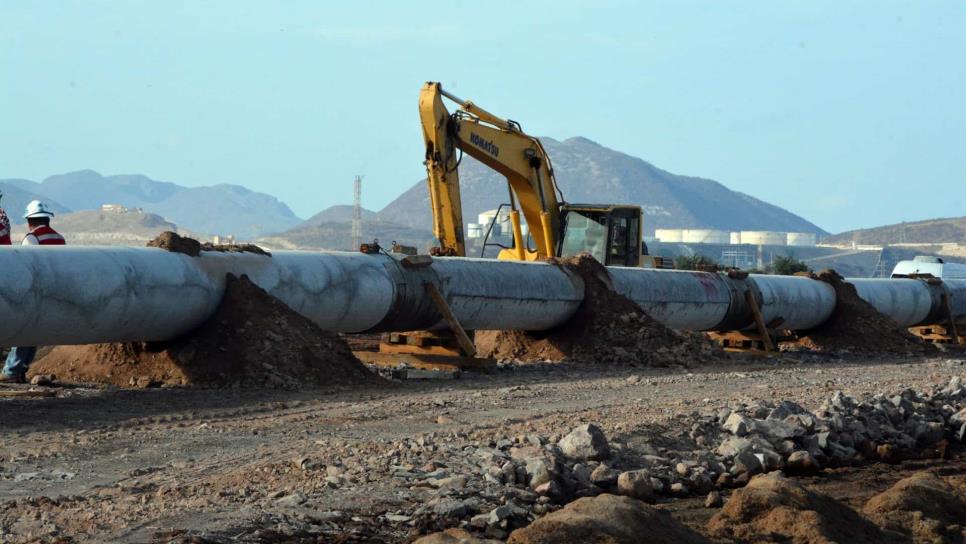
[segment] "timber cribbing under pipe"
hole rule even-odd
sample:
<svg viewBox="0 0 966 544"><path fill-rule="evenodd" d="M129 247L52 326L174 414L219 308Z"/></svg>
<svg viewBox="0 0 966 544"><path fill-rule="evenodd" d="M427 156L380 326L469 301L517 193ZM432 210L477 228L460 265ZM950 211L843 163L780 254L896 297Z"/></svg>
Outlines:
<svg viewBox="0 0 966 544"><path fill-rule="evenodd" d="M441 326L441 319L424 286L428 281L436 285L465 329L546 330L562 324L575 313L584 296L581 277L556 264L457 258L433 258L431 262L357 253L278 251L270 257L253 253L203 252L199 258L155 248L26 246L0 249L0 345L43 345L170 340L193 329L214 313L225 290L225 274L243 275L326 330L345 332L421 330ZM742 279L716 273L628 268L608 268L615 290L631 298L653 317L672 328L686 330L733 330L750 328L754 323L745 293L751 291L766 322L782 319L782 328L805 330L821 325L834 311L836 300L832 286L806 277L752 275ZM876 280L850 280L863 298L904 326L939 323L946 314L941 301L948 295L955 318L966 319L966 279L935 282L912 279Z"/></svg>

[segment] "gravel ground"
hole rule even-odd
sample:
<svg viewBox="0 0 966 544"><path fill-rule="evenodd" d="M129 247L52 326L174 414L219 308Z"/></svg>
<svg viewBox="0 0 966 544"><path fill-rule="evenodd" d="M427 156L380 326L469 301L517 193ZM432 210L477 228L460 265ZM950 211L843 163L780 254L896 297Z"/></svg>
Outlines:
<svg viewBox="0 0 966 544"><path fill-rule="evenodd" d="M674 417L701 409L743 402L791 400L814 410L837 389L853 396L932 388L966 373L966 361L959 358L848 360L786 355L780 358L747 357L725 365L695 366L686 370L629 368L624 366L529 365L447 380L410 381L381 386L290 391L196 390L169 388L139 390L58 388L56 398L0 398L4 415L0 459L0 538L6 541L123 542L219 542L231 539L258 542L404 542L436 527L424 517L428 505L442 509L449 491L468 485L453 468L480 448L499 447L502 439L521 445L533 434L555 441L581 423L596 422L607 435L631 437L643 428L670 424ZM671 508L690 509L684 501Z"/></svg>

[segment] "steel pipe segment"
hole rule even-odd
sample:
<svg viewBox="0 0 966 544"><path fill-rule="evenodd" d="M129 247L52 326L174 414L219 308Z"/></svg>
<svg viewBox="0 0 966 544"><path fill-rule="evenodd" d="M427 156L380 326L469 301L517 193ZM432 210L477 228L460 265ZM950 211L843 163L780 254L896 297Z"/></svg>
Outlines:
<svg viewBox="0 0 966 544"><path fill-rule="evenodd" d="M859 297L871 304L877 311L890 317L902 326L909 327L921 324L934 323L940 318L943 288L939 285L931 285L920 279L897 278L893 279L875 278L849 278L845 280L854 286Z"/></svg>
<svg viewBox="0 0 966 544"><path fill-rule="evenodd" d="M781 320L781 328L795 330L806 330L814 328L826 321L832 314L835 308L837 298L833 287L824 282L801 276L751 275L747 279L753 285L764 322L767 324Z"/></svg>
<svg viewBox="0 0 966 544"><path fill-rule="evenodd" d="M187 256L168 253L164 251L129 248L85 248L42 246L19 246L0 249L0 316L0 345L37 345L168 339L188 331L208 317L217 306L224 288L224 280L214 281Z"/></svg>
<svg viewBox="0 0 966 544"><path fill-rule="evenodd" d="M436 275L442 292L448 304L464 328L471 330L545 330L561 325L574 315L584 298L584 284L580 277L555 264L540 262L501 261L490 259L450 258L434 258L431 268Z"/></svg>
<svg viewBox="0 0 966 544"><path fill-rule="evenodd" d="M954 318L960 323L966 323L966 280L962 279L949 279L943 281L943 285L950 298L950 302L951 312Z"/></svg>
<svg viewBox="0 0 966 544"><path fill-rule="evenodd" d="M624 295L634 301L649 315L670 328L682 330L711 330L724 322L733 304L733 289L722 275L716 273L616 267L608 267L615 291Z"/></svg>

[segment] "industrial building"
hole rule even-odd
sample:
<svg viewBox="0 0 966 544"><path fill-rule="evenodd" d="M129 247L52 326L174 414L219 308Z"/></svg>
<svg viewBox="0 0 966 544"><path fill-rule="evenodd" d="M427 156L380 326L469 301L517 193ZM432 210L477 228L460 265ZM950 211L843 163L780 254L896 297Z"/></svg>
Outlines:
<svg viewBox="0 0 966 544"><path fill-rule="evenodd" d="M732 245L746 244L753 245L808 247L817 246L817 235L813 233L766 231L742 231L738 232L709 229L656 229L655 234L658 241L665 243L674 243Z"/></svg>

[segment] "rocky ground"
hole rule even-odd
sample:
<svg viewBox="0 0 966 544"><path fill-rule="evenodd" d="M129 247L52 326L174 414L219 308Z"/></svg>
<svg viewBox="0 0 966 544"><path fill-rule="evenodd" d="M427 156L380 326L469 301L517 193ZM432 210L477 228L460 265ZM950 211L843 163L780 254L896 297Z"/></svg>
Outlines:
<svg viewBox="0 0 966 544"><path fill-rule="evenodd" d="M652 542L961 542L966 465L958 456L966 423L966 360L952 355L907 359L813 357L788 353L779 358L750 357L681 369L569 364L506 365L491 374L464 374L460 379L377 383L352 387L288 390L53 387L56 397L0 399L5 414L0 455L0 542L408 542L443 529L465 531L431 541L583 542L593 535L601 542L632 542L647 530Z"/></svg>

